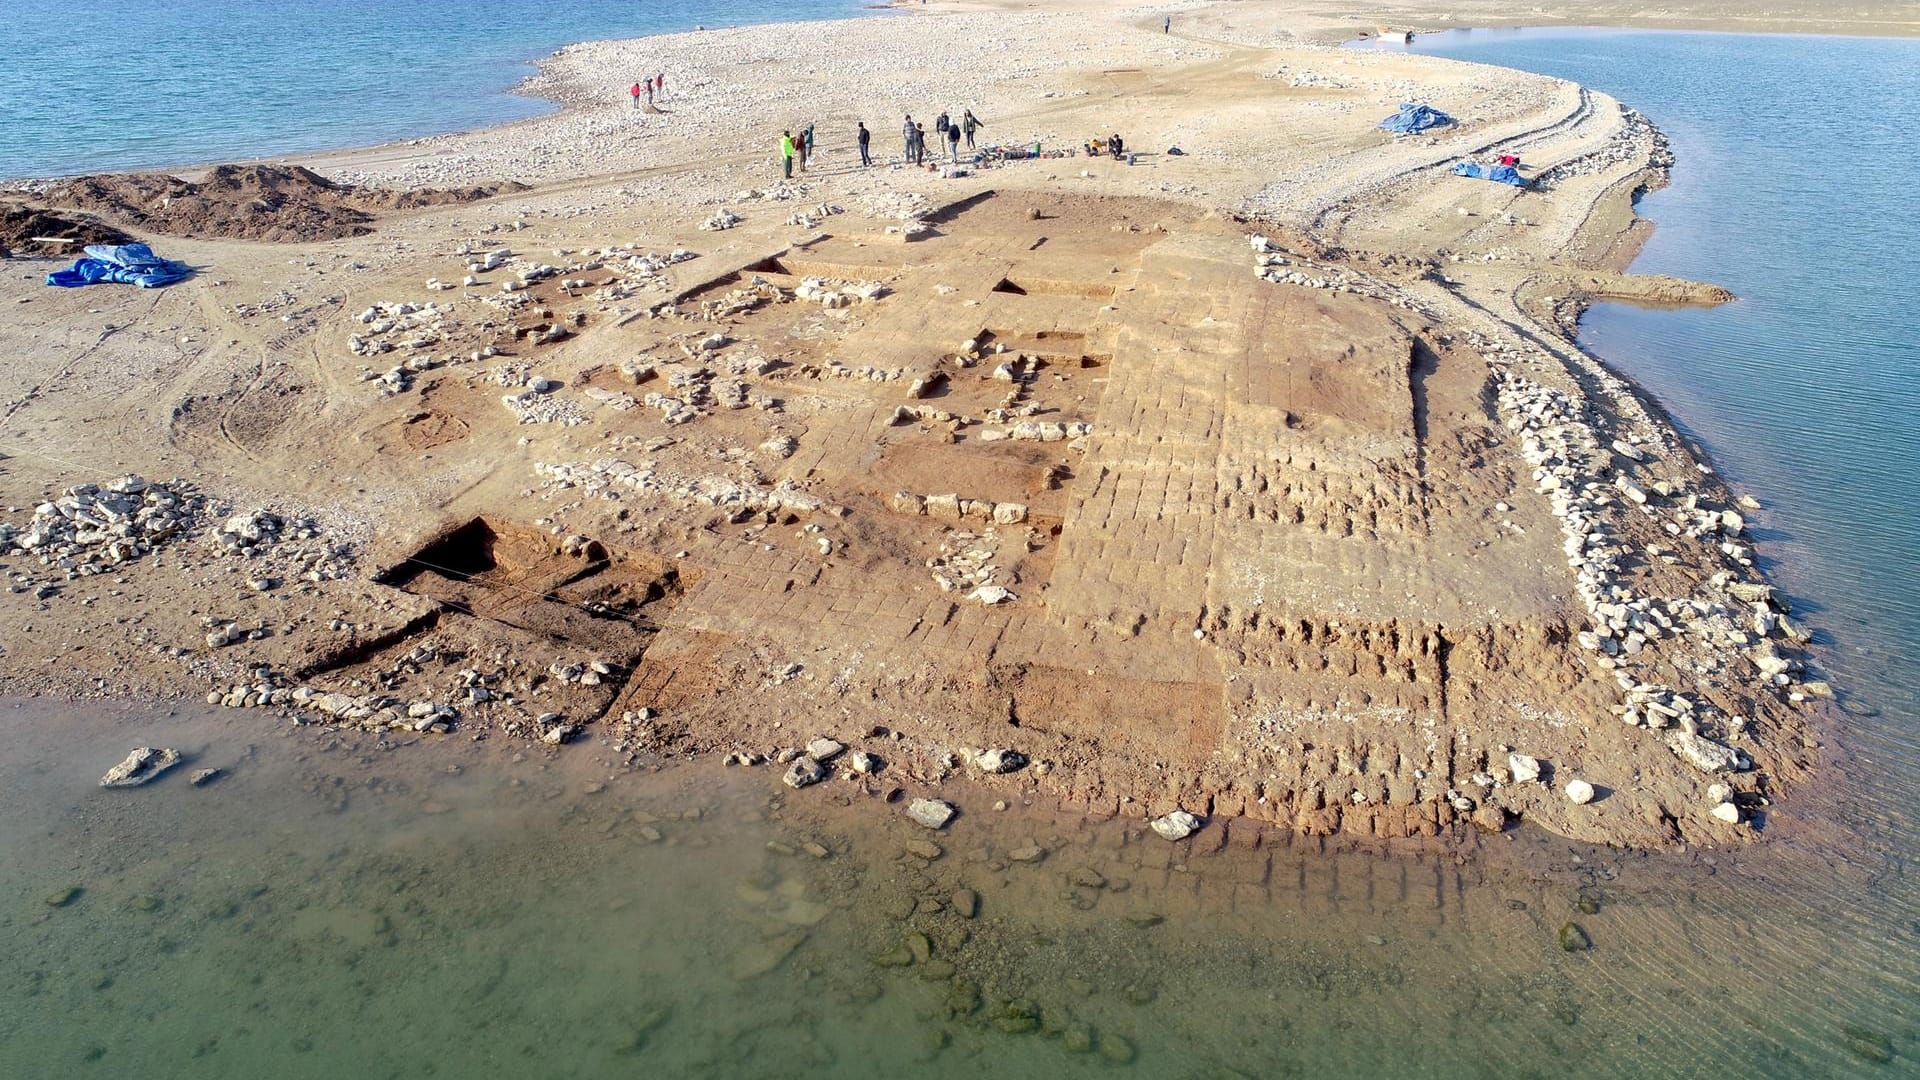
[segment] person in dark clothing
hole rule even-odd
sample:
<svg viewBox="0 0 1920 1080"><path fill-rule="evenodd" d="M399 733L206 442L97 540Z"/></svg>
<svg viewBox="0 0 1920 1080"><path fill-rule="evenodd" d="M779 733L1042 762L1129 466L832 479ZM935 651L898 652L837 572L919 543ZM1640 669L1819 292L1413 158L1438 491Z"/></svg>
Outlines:
<svg viewBox="0 0 1920 1080"><path fill-rule="evenodd" d="M1170 16L1166 16L1164 20L1163 29L1163 34L1170 34L1170 25L1171 21Z"/></svg>
<svg viewBox="0 0 1920 1080"><path fill-rule="evenodd" d="M915 149L915 165L924 165L924 160L927 142L924 125L916 124L914 141Z"/></svg>
<svg viewBox="0 0 1920 1080"><path fill-rule="evenodd" d="M867 167L871 165L871 160L869 151L871 134L865 127L863 122L857 122L857 142L862 166Z"/></svg>
<svg viewBox="0 0 1920 1080"><path fill-rule="evenodd" d="M1116 133L1109 136L1109 151L1111 156L1114 160L1118 160L1122 159L1124 155L1122 138Z"/></svg>
<svg viewBox="0 0 1920 1080"><path fill-rule="evenodd" d="M904 160L908 163L912 163L914 157L915 125L910 115L906 115L902 130L903 140Z"/></svg>
<svg viewBox="0 0 1920 1080"><path fill-rule="evenodd" d="M984 125L969 109L964 111L961 126L965 136L967 148L971 150L975 148L975 132Z"/></svg>
<svg viewBox="0 0 1920 1080"><path fill-rule="evenodd" d="M944 139L951 123L948 113L944 111L936 118L935 126L937 138Z"/></svg>
<svg viewBox="0 0 1920 1080"><path fill-rule="evenodd" d="M948 127L946 134L951 162L958 165L958 152L961 130L959 125L953 124Z"/></svg>
<svg viewBox="0 0 1920 1080"><path fill-rule="evenodd" d="M801 156L803 166L811 164L811 160L814 149L814 124L810 121L802 133Z"/></svg>

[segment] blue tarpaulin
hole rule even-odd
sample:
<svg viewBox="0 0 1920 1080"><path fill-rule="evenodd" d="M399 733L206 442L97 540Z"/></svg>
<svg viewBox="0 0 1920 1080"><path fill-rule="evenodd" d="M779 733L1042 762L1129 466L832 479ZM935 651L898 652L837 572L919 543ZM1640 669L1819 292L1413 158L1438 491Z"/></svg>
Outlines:
<svg viewBox="0 0 1920 1080"><path fill-rule="evenodd" d="M192 271L185 263L160 258L143 242L121 245L90 245L84 248L85 255L70 268L47 274L46 285L61 287L77 287L103 282L133 284L146 288L165 286L187 277Z"/></svg>
<svg viewBox="0 0 1920 1080"><path fill-rule="evenodd" d="M1453 166L1450 172L1455 175L1484 179L1519 187L1525 187L1527 182L1512 165L1482 165L1468 161L1462 161Z"/></svg>
<svg viewBox="0 0 1920 1080"><path fill-rule="evenodd" d="M1437 127L1454 124L1453 118L1425 104L1403 103L1397 113L1380 122L1379 128L1402 134L1417 133Z"/></svg>

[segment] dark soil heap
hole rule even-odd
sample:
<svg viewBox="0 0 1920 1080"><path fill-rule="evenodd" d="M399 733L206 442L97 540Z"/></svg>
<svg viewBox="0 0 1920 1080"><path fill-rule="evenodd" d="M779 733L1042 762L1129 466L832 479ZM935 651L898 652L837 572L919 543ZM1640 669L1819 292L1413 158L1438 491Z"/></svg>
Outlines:
<svg viewBox="0 0 1920 1080"><path fill-rule="evenodd" d="M154 233L277 242L301 242L367 235L381 212L473 201L528 188L511 181L453 189L424 189L406 192L364 188L337 183L301 166L220 165L196 183L163 173L115 174L78 177L51 188L44 197L49 204L97 212L127 226Z"/></svg>
<svg viewBox="0 0 1920 1080"><path fill-rule="evenodd" d="M30 257L37 256L64 257L77 254L85 244L123 244L129 239L126 234L102 222L83 216L60 213L32 207L20 202L0 202L0 257ZM67 238L74 242L59 245L36 242L41 238Z"/></svg>

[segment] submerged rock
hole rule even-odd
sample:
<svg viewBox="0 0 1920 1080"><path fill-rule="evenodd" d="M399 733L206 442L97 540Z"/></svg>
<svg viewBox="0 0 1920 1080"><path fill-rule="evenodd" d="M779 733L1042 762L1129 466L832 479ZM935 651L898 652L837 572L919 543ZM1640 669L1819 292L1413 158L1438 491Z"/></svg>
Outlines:
<svg viewBox="0 0 1920 1080"><path fill-rule="evenodd" d="M1891 1038L1886 1034L1852 1023L1841 1024L1841 1030L1847 1049L1861 1059L1878 1064L1889 1064L1895 1055Z"/></svg>
<svg viewBox="0 0 1920 1080"><path fill-rule="evenodd" d="M100 786L110 788L124 788L141 786L157 778L161 773L179 763L181 756L177 751L170 748L139 747L135 749L121 762L109 770L99 781Z"/></svg>
<svg viewBox="0 0 1920 1080"><path fill-rule="evenodd" d="M1582 926L1570 920L1560 928L1557 936L1558 944L1563 951L1572 952L1586 951L1592 947L1592 940Z"/></svg>

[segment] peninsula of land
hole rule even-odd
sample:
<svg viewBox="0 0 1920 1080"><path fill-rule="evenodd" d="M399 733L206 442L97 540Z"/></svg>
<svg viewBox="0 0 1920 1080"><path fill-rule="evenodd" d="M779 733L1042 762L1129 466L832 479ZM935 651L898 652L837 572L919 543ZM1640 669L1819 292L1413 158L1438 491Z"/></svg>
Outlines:
<svg viewBox="0 0 1920 1080"><path fill-rule="evenodd" d="M1725 487L1653 404L1573 344L1574 320L1595 299L1719 304L1724 289L1624 272L1644 229L1631 204L1673 164L1661 133L1628 105L1571 83L1507 70L1330 44L1354 34L1514 21L1491 10L1383 8L1371 27L1334 12L1237 2L1151 7L917 5L907 14L585 44L560 51L528 87L566 107L538 121L290 162L32 183L7 196L0 379L0 692L211 701L399 743L500 739L556 755L594 744L630 767L704 754L920 809L953 777L1188 834L1214 821L1397 839L1529 821L1566 836L1639 847L1751 840L1815 773L1824 684L1801 625L1755 569L1750 500ZM65 250L47 236L146 241L195 273L167 289L43 287ZM1377 127L1405 101L1432 105L1454 122L1404 136ZM1524 188L1454 175L1454 165L1517 162ZM971 148L935 141L937 113L980 118ZM814 152L788 177L780 137L812 128ZM922 164L905 162L905 116L930 135ZM645 109L628 85L652 70L668 79ZM1699 4L1658 25L1731 19ZM1804 28L1910 32L1885 21ZM1628 17L1596 3L1579 22Z"/></svg>

